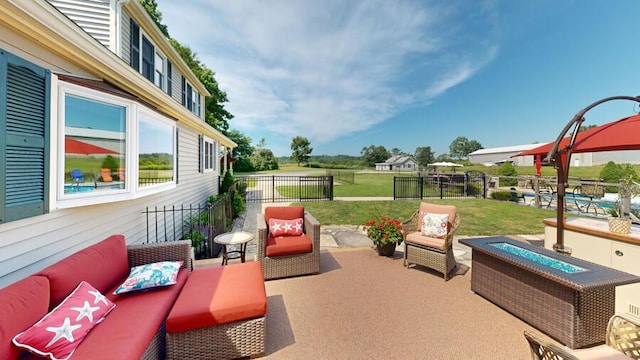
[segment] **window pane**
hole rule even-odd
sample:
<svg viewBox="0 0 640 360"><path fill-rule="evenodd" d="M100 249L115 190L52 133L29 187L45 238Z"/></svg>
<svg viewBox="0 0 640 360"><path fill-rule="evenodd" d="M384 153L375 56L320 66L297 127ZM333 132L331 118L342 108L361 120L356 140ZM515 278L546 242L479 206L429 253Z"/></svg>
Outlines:
<svg viewBox="0 0 640 360"><path fill-rule="evenodd" d="M126 108L98 101L67 94L65 98L65 141L64 145L65 163L64 194L73 194L122 189L125 189L124 174L126 149L125 145L126 131Z"/></svg>
<svg viewBox="0 0 640 360"><path fill-rule="evenodd" d="M174 179L174 127L159 120L156 120L147 114L141 113L139 123L139 186L143 187L161 183L172 182Z"/></svg>
<svg viewBox="0 0 640 360"><path fill-rule="evenodd" d="M164 76L163 62L163 58L157 53L155 55L155 83L158 87L163 88Z"/></svg>
<svg viewBox="0 0 640 360"><path fill-rule="evenodd" d="M142 73L149 81L154 81L154 47L147 38L143 36L142 47Z"/></svg>

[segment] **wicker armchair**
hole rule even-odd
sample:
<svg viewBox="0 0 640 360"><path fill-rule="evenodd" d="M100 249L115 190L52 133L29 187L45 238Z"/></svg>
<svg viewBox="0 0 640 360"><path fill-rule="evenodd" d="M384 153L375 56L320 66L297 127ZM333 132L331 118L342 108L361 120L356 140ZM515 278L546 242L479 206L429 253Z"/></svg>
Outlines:
<svg viewBox="0 0 640 360"><path fill-rule="evenodd" d="M257 243L257 258L262 264L263 271L265 280L272 279L319 273L320 269L320 224L310 213L306 212L302 206L296 207L266 207L264 214L258 214L257 219L257 230L258 234ZM289 220L299 218L303 218L303 237L307 238L311 243L311 252L292 253L274 256L267 255L267 247L273 244L274 239L270 237L268 226L268 220L271 218Z"/></svg>
<svg viewBox="0 0 640 360"><path fill-rule="evenodd" d="M452 245L454 234L460 224L460 219L455 206L432 204L422 202L418 211L413 214L410 219L402 223L403 229L405 247L404 256L404 263L407 268L411 264L416 264L424 266L443 273L446 282L449 278L449 273L457 266L452 249ZM446 236L442 239L428 237L421 234L422 222L422 218L425 213L444 214L449 214L448 228Z"/></svg>
<svg viewBox="0 0 640 360"><path fill-rule="evenodd" d="M633 321L620 315L613 315L608 322L606 337L606 345L602 345L584 349L572 350L550 341L545 340L525 330L524 335L530 346L532 358L534 360L547 360L564 359L568 360L579 359L640 359L640 324Z"/></svg>

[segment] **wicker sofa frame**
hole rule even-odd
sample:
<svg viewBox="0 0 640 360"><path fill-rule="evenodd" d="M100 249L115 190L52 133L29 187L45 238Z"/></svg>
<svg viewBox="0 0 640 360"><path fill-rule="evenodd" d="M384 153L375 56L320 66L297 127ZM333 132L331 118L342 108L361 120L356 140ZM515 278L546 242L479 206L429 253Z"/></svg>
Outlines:
<svg viewBox="0 0 640 360"><path fill-rule="evenodd" d="M443 274L445 282L450 278L449 273L455 268L457 264L455 260L452 248L453 237L460 224L460 216L456 213L455 217L451 223L451 227L448 232L445 241L444 251L439 249L429 247L407 242L406 239L407 235L416 230L418 226L420 211L419 209L407 220L402 223L405 247L404 252L404 264L406 268L411 264L418 264L435 270Z"/></svg>
<svg viewBox="0 0 640 360"><path fill-rule="evenodd" d="M133 267L160 261L183 261L183 266L189 272L193 271L191 243L188 239L179 241L137 245L128 245L127 249L129 265ZM152 360L165 359L166 355L166 331L164 322L154 336L141 358L143 360Z"/></svg>
<svg viewBox="0 0 640 360"><path fill-rule="evenodd" d="M532 360L552 360L559 359L570 360L579 359L588 354L593 355L589 358L595 358L597 352L601 357L612 358L615 353L613 349L633 359L640 359L640 343L637 342L640 337L640 324L637 323L624 316L618 314L611 317L608 323L605 340L607 344L591 348L572 351L550 340L546 340L536 334L526 331L525 330L524 335L529 344L531 352ZM610 353L612 357L607 357Z"/></svg>
<svg viewBox="0 0 640 360"><path fill-rule="evenodd" d="M257 260L261 262L265 280L320 273L320 223L309 213L305 210L304 215L304 232L312 241L312 252L308 253L295 254L270 257L266 255L266 247L268 232L264 214L257 214L257 230L258 234L257 243Z"/></svg>

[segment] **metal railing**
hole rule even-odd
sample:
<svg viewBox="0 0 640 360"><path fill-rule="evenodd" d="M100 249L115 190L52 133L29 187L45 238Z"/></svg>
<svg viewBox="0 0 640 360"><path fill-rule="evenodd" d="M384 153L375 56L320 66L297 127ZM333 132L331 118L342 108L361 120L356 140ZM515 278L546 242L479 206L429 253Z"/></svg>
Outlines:
<svg viewBox="0 0 640 360"><path fill-rule="evenodd" d="M436 198L445 199L474 197L481 198L486 197L486 179L484 175L455 174L449 174L436 173L432 174L427 174L410 177L405 176L401 177L394 177L394 200L403 199L415 199Z"/></svg>
<svg viewBox="0 0 640 360"><path fill-rule="evenodd" d="M148 207L143 212L146 224L146 243L168 242L180 240L186 237L193 236L193 232L202 232L204 237L194 251L197 257L208 258L217 257L220 249L212 243L214 237L231 229L234 216L235 218L233 203L233 191L222 195L212 203L195 204Z"/></svg>
<svg viewBox="0 0 640 360"><path fill-rule="evenodd" d="M333 176L290 176L263 175L259 176L246 176L236 177L238 188L245 189L245 198L246 202L277 202L312 201L333 200Z"/></svg>
<svg viewBox="0 0 640 360"><path fill-rule="evenodd" d="M333 176L335 180L344 183L354 184L355 182L355 171L351 170L343 170L330 169L326 170L326 175L329 176Z"/></svg>

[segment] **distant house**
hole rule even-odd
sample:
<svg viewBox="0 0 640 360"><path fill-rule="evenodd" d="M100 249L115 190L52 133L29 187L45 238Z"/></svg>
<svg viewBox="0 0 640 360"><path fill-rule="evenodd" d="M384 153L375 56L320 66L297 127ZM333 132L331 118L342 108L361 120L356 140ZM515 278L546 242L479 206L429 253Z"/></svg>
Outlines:
<svg viewBox="0 0 640 360"><path fill-rule="evenodd" d="M393 156L385 161L384 163L376 163L376 170L385 171L397 171L395 170L404 171L402 170L409 171L416 170L418 165L417 161L413 157L409 156L405 156L397 155L398 156Z"/></svg>
<svg viewBox="0 0 640 360"><path fill-rule="evenodd" d="M237 144L205 122L205 98L210 94L158 28L139 1L103 0L22 0L0 2L0 162L0 287L16 281L112 234L124 234L129 244L147 242L145 209L204 203L209 196L217 194L219 180L231 164L220 160Z"/></svg>

